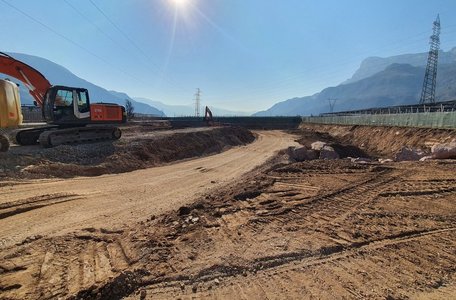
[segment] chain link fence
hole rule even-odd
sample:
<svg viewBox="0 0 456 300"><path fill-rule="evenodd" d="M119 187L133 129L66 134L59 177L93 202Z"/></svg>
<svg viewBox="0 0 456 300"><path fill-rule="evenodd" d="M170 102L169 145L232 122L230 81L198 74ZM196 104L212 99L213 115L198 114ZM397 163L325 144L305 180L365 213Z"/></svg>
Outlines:
<svg viewBox="0 0 456 300"><path fill-rule="evenodd" d="M359 115L331 116L302 117L302 122L307 123L329 124L348 125L359 125L382 126L418 127L431 128L445 128L456 129L456 112L425 112L421 113L384 114L372 115L371 114Z"/></svg>

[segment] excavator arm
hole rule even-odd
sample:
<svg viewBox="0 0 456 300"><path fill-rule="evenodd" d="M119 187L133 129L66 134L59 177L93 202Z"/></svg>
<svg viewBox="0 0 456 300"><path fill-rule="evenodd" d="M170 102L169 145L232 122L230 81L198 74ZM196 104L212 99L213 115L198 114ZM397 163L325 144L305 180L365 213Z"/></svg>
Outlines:
<svg viewBox="0 0 456 300"><path fill-rule="evenodd" d="M19 80L29 89L29 92L36 102L40 107L43 105L43 101L45 93L51 86L48 80L38 71L32 67L22 62L15 59L7 54L0 52L0 72Z"/></svg>
<svg viewBox="0 0 456 300"><path fill-rule="evenodd" d="M213 117L212 112L207 105L205 108L205 115L204 120L207 122L213 121Z"/></svg>

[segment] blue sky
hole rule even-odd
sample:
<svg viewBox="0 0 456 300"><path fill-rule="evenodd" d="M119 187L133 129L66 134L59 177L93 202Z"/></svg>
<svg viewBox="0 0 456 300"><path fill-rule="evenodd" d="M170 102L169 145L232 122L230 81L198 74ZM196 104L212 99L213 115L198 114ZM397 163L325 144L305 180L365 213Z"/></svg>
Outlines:
<svg viewBox="0 0 456 300"><path fill-rule="evenodd" d="M40 56L62 65L80 77L108 89L125 92L134 97L144 97L170 104L191 104L197 87L202 89L202 104L234 110L255 111L266 109L279 101L313 94L326 87L337 85L352 76L364 58L371 56L383 57L407 53L426 52L433 21L439 12L442 25L441 48L446 51L456 46L456 0L381 0L320 0L57 0L0 0L0 25L3 30L0 51L17 52Z"/></svg>

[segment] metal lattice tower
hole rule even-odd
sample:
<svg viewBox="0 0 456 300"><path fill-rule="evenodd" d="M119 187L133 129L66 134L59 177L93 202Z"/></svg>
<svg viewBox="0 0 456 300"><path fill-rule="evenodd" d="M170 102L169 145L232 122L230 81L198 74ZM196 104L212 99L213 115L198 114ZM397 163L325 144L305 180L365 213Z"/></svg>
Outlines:
<svg viewBox="0 0 456 300"><path fill-rule="evenodd" d="M329 105L330 109L330 113L333 113L334 112L334 108L337 100L336 98L328 98Z"/></svg>
<svg viewBox="0 0 456 300"><path fill-rule="evenodd" d="M437 71L438 59L438 55L440 43L440 37L439 39L440 31L440 19L438 14L436 19L433 23L433 33L430 39L430 48L423 85L422 90L420 101L419 104L431 103L435 103L435 94Z"/></svg>
<svg viewBox="0 0 456 300"><path fill-rule="evenodd" d="M201 94L201 90L198 88L197 87L197 92L195 94L195 117L200 117L200 103L201 99L200 98Z"/></svg>

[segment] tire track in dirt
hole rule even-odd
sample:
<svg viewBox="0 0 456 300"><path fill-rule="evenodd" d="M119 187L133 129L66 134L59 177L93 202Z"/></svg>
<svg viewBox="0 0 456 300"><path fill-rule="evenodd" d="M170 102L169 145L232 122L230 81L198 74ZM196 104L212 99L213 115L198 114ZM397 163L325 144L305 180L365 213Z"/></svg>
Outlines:
<svg viewBox="0 0 456 300"><path fill-rule="evenodd" d="M284 221L299 217L305 223L314 226L321 223L335 222L344 219L349 215L357 211L359 207L375 200L381 191L401 180L405 173L391 174L393 170L386 169L379 172L370 173L366 172L359 178L355 182L341 188L324 193L319 195L309 196L309 190L315 194L319 191L311 186L306 185L305 179L292 184L286 183L286 189L276 189L278 185L283 187L283 181L276 181L271 188L262 193L260 205L266 206L264 210L256 213L257 217L250 220L253 222L261 222L260 218L274 216L278 217L283 216ZM288 200L281 201L276 198L284 198Z"/></svg>
<svg viewBox="0 0 456 300"><path fill-rule="evenodd" d="M37 241L47 246L39 245L23 246L9 254L2 257L0 265L0 291L15 291L15 298L26 298L53 299L72 294L99 284L116 275L121 271L126 269L138 259L134 250L124 244L120 238L121 232L110 232L88 228L82 232L60 238ZM30 254L25 260L23 252Z"/></svg>
<svg viewBox="0 0 456 300"><path fill-rule="evenodd" d="M66 295L73 295L82 290L86 290L93 286L101 285L105 281L134 265L140 257L133 248L136 244L127 243L128 239L119 237L123 232L112 232L102 229L86 228L85 230L61 237L38 241L36 245L25 245L22 249L14 250L12 254L8 253L1 259L6 263L4 269L9 271L0 273L0 288L5 289L9 287L10 291L17 290L12 294L16 298L35 298L35 294L44 299L59 297ZM39 198L27 201L17 201L8 205L14 207L25 203L44 200ZM32 252L34 254L28 260L24 261L20 251ZM18 269L7 266L22 266ZM30 278L34 278L32 286ZM167 245L163 248L167 252ZM10 285L14 282L18 285Z"/></svg>
<svg viewBox="0 0 456 300"><path fill-rule="evenodd" d="M76 200L82 199L83 197L77 194L56 193L54 194L48 194L37 196L27 198L11 202L4 203L0 203L0 220L5 218L29 211L49 206Z"/></svg>
<svg viewBox="0 0 456 300"><path fill-rule="evenodd" d="M401 186L405 190L416 190L416 186L407 180L417 171L404 168L395 168L374 174L365 173L360 180L319 197L308 196L317 188L300 179L302 174L280 177L273 175L275 183L263 192L243 192L254 197L240 197L239 209L224 209L223 218L218 232L228 249L232 249L229 243L246 243L245 239L241 241L235 231L241 231L243 236L250 230L249 241L259 245L259 236L266 234L266 227L280 228L300 219L298 228L307 227L330 236L336 231L338 239L322 241L328 245L314 250L306 249L295 252L286 251L277 255L258 257L254 260L237 265L233 262L202 269L195 275L186 277L181 275L176 278L143 280L148 296L162 298L184 297L221 298L229 297L263 299L284 295L288 298L316 297L321 298L334 298L343 295L348 298L385 297L402 298L409 293L402 294L405 289L414 290L417 285L424 290L436 288L448 280L445 274L455 272L456 252L450 250L456 247L456 231L454 215L440 215L428 213L424 215L423 225L406 226L397 230L384 230L368 238L349 238L350 234L339 235L350 229L353 216L370 214L375 222L383 217L376 209L377 202L384 202L381 194ZM454 183L445 179L441 186L433 185L432 193L424 196L434 201L455 193L444 190ZM422 215L412 211L384 212L395 220L407 218L422 220ZM265 212L261 218L253 217L255 226L245 225L247 220L251 221L255 211ZM283 210L283 205L298 204L299 209ZM430 272L435 275L431 276L421 268L434 264ZM372 231L383 228L373 223ZM392 256L399 263L388 263ZM366 288L374 280L373 289ZM428 178L431 183L439 181ZM398 196L400 200L409 201L402 197ZM402 288L401 281L406 283Z"/></svg>
<svg viewBox="0 0 456 300"><path fill-rule="evenodd" d="M285 291L288 280L281 280L276 278L297 270L319 267L328 265L342 267L343 261L349 258L361 256L365 259L369 260L371 256L377 255L386 249L396 249L398 245L412 243L423 239L436 237L441 241L441 235L449 235L455 238L456 226L441 229L425 231L404 233L399 236L393 236L382 239L367 241L363 243L356 243L342 247L335 247L323 248L313 252L304 251L269 257L262 257L250 262L249 267L220 265L201 270L195 276L171 276L157 280L144 277L138 287L146 285L148 293L154 295L150 298L162 295L172 296L192 295L196 297L212 295L208 287L217 285L222 281L238 280L243 277L247 277L248 283L244 283L244 287L237 287L223 294L232 297L240 297L250 295L257 300L268 294L263 290L267 284L256 284L249 280L249 276L255 277L256 282L257 277L272 272L272 276L267 274L270 283L274 279L274 289L278 289L277 284L282 284ZM358 288L363 285L361 281L353 279L359 275L357 270L353 273L353 268L347 268L343 269L344 276L350 283ZM335 277L327 278L330 273L325 273L324 281L315 283L327 285L330 280L334 285L341 284ZM197 293L191 289L182 289L182 286L191 287L197 286L204 291ZM456 258L447 256L448 265L456 262ZM409 252L400 255L404 259L413 255ZM314 294L325 299L325 293L321 294L321 290ZM339 289L329 288L327 296L331 296L331 291L335 292ZM418 257L418 259L426 259L426 252ZM360 296L364 295L352 291L348 294ZM311 273L312 280L320 278ZM293 297L288 292L286 297ZM454 239L451 244L456 245ZM386 274L385 278L392 275ZM255 294L259 291L263 292L259 294ZM323 285L319 285L320 290Z"/></svg>
<svg viewBox="0 0 456 300"><path fill-rule="evenodd" d="M91 228L62 236L43 238L3 252L0 258L0 290L4 296L16 299L56 298L85 299L115 299L126 296L136 300L143 289L149 298L281 298L334 298L342 296L349 298L408 298L412 290L428 291L453 282L451 276L456 273L456 238L454 192L438 192L455 186L453 182L426 170L426 164L385 166L375 165L358 166L346 161L331 162L321 161L313 173L313 163L292 165L285 168L265 166L220 190L202 197L196 202L160 216L155 216L119 231ZM384 197L381 193L399 191L414 191L419 187L436 192L431 194L403 196L399 195ZM410 179L418 173L429 184ZM203 170L198 166L192 166L192 170Z"/></svg>
<svg viewBox="0 0 456 300"><path fill-rule="evenodd" d="M114 175L108 175L92 178L80 177L66 180L56 179L30 181L30 184L19 184L1 188L2 198L0 202L10 202L29 198L46 193L51 194L63 192L85 196L76 203L68 202L46 207L42 207L33 214L17 214L7 219L0 219L0 226L4 229L0 234L0 248L11 246L31 236L40 235L44 236L53 234L64 233L90 226L109 228L115 228L121 224L132 224L151 215L161 214L193 201L210 190L214 191L268 160L279 150L295 144L293 140L294 136L280 131L259 132L256 141L248 145L233 148L219 154L181 162L159 167ZM201 172L195 168L204 169L208 172Z"/></svg>
<svg viewBox="0 0 456 300"><path fill-rule="evenodd" d="M379 194L379 196L383 197L398 196L428 196L445 195L452 194L456 192L455 180L449 179L437 179L435 180L410 180L402 181L400 185L396 185L392 187L388 190Z"/></svg>

